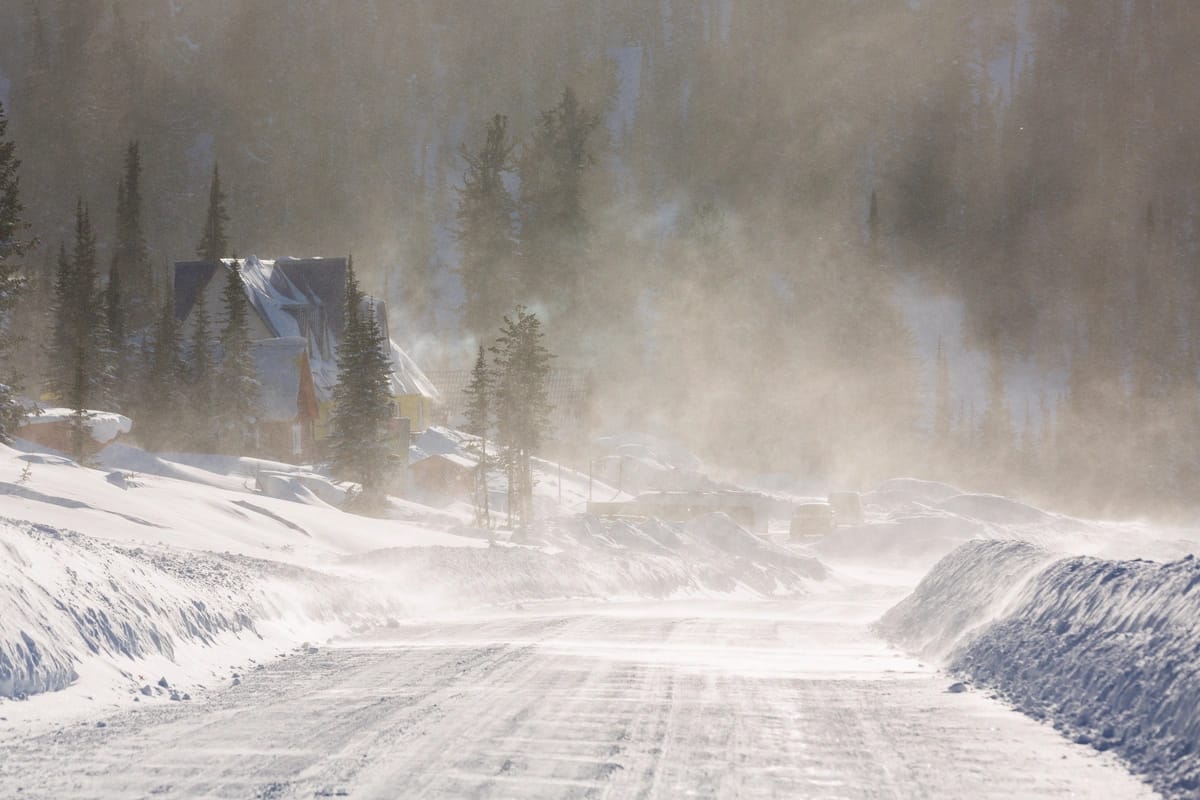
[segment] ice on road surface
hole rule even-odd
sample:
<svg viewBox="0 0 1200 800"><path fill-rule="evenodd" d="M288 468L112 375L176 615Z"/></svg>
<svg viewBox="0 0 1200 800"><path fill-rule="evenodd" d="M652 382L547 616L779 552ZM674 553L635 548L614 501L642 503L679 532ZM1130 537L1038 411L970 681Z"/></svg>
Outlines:
<svg viewBox="0 0 1200 800"><path fill-rule="evenodd" d="M173 797L262 798L530 797L1026 798L1141 798L1155 795L1108 756L1069 742L1050 729L975 692L949 693L951 679L884 646L866 627L903 589L843 581L818 595L783 601L726 603L711 601L537 607L484 616L402 623L370 638L302 652L243 675L241 683L193 704L156 705L26 738L0 728L0 796L44 799Z"/></svg>

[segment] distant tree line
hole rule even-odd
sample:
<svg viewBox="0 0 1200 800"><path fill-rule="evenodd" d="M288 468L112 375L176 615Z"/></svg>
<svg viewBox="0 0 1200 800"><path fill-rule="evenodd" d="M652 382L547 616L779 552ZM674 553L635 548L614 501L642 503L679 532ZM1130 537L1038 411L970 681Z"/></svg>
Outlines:
<svg viewBox="0 0 1200 800"><path fill-rule="evenodd" d="M989 488L1027 487L1079 509L1176 510L1195 505L1190 488L1200 467L1200 281L1198 100L1200 5L1139 0L1102 6L1083 0L926 0L920 3L734 4L718 15L706 4L613 4L599 15L588 0L514 6L503 14L458 14L447 4L371 4L344 14L296 13L287 0L223 0L222 11L149 2L65 4L39 1L16 7L0 31L0 68L11 82L12 132L34 177L23 186L24 218L51 245L19 256L34 308L50 306L60 238L71 259L75 198L99 198L120 167L112 140L140 137L154 179L140 183L151 260L192 245L205 174L217 158L238 183L239 245L258 251L309 250L369 242L363 281L382 287L409 333L458 343L462 327L487 342L490 321L519 302L537 311L564 361L587 363L611 426L653 428L747 473L784 471L863 487L884 476L919 471ZM1009 423L975 388L949 383L938 412L929 332L897 291L914 289L954 304L956 317L942 332L947 361L966 351L988 359L1007 390L1018 370L1036 388L1008 402ZM115 249L107 203L90 205L100 262Z"/></svg>
<svg viewBox="0 0 1200 800"><path fill-rule="evenodd" d="M124 154L124 171L117 188L115 244L106 277L98 270L96 237L89 208L80 197L75 204L72 242L60 242L53 280L49 284L38 271L14 261L33 247L22 222L15 149L5 137L6 121L0 106L0 342L7 381L0 393L0 440L6 440L24 415L37 409L17 402L16 390L72 409L72 448L77 458L83 454L88 435L87 412L95 409L125 413L137 419L136 439L149 449L187 449L209 452L242 453L250 444L258 391L247 326L248 305L238 268L226 269L223 325L216 337L202 292L198 295L190 341L182 342L170 280L162 297L155 288L142 225L141 162L138 142L130 142ZM197 254L210 261L222 258L226 246L224 196L214 167L209 209Z"/></svg>

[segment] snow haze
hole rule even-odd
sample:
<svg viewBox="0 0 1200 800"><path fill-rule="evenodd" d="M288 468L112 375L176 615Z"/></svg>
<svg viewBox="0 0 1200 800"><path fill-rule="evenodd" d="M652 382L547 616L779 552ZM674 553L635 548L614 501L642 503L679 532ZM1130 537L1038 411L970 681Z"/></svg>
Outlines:
<svg viewBox="0 0 1200 800"><path fill-rule="evenodd" d="M1190 798L1200 796L1200 572L1200 157L1200 5L1179 0L864 0L812 3L739 0L426 0L408 3L265 0L0 0L0 798L435 797Z"/></svg>

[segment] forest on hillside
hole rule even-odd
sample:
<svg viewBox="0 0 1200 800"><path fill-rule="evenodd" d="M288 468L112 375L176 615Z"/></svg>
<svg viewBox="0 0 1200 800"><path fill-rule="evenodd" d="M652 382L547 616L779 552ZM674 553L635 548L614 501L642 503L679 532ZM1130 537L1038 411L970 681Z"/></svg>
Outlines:
<svg viewBox="0 0 1200 800"><path fill-rule="evenodd" d="M214 163L228 192L229 249L241 255L352 255L366 288L390 301L395 334L428 366L466 368L515 299L538 311L561 361L592 374L594 431L642 429L682 439L718 465L832 480L853 489L896 473L948 479L987 490L1018 492L1087 512L1191 512L1200 460L1200 77L1200 6L1181 0L862 0L836 3L699 0L360 2L257 0L0 0L0 92L18 154L25 219L42 244L21 260L30 277L50 281L61 242L71 243L79 198L89 205L99 264L112 261L128 143L139 143L144 234L154 282L198 247ZM942 299L954 314L932 321L912 295Z"/></svg>

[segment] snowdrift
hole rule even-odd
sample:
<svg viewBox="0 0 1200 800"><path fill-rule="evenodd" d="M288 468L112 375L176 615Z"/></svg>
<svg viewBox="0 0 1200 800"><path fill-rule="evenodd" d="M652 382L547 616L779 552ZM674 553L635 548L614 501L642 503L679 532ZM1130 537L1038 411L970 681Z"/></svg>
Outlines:
<svg viewBox="0 0 1200 800"><path fill-rule="evenodd" d="M1039 547L1019 542L979 542L966 545L941 561L911 595L887 613L877 626L883 634L913 650L944 656L948 669L1003 696L1024 713L1049 721L1075 741L1104 750L1113 749L1167 797L1195 797L1200 790L1200 661L1200 563L1191 556L1167 563L1056 556Z"/></svg>
<svg viewBox="0 0 1200 800"><path fill-rule="evenodd" d="M430 588L422 602L445 606L562 598L615 599L634 597L662 598L684 594L742 592L761 596L801 591L809 581L824 579L826 570L817 559L795 555L746 531L723 514L712 514L681 526L655 520L606 518L578 515L542 521L525 538L539 547L497 545L485 550L436 547L378 551L345 559L347 563L402 582L423 582Z"/></svg>
<svg viewBox="0 0 1200 800"><path fill-rule="evenodd" d="M1052 558L1048 552L1037 546L1014 540L981 540L964 544L940 561L911 594L887 612L874 628L886 638L928 659L944 660L952 649L975 630L997 618L1012 601L1016 593L1037 567Z"/></svg>
<svg viewBox="0 0 1200 800"><path fill-rule="evenodd" d="M824 558L884 562L893 567L928 570L940 559L967 542L987 540L1018 540L1057 551L1125 558L1150 555L1164 560L1184 556L1196 546L1196 541L1162 539L1164 533L1139 524L1088 521L1054 513L1000 495L963 492L947 484L913 479L896 479L885 482L875 490L861 495L868 525L837 528L814 545L814 550Z"/></svg>
<svg viewBox="0 0 1200 800"><path fill-rule="evenodd" d="M254 633L246 572L215 557L192 556L185 558L165 552L152 556L143 550L129 550L72 532L30 523L0 519L0 630L0 697L16 698L64 688L77 678L76 667L84 653L140 658L154 653L173 658L176 643L187 638L211 644L220 633Z"/></svg>
<svg viewBox="0 0 1200 800"><path fill-rule="evenodd" d="M520 542L492 542L493 532L466 527L462 516L395 499L384 520L345 514L325 501L338 487L304 469L246 459L154 454L116 445L104 470L87 469L57 455L0 447L0 700L60 690L76 682L138 699L146 683L138 673L178 666L176 676L198 685L214 667L277 653L294 645L378 627L407 616L453 614L495 604L565 598L628 598L711 592L766 595L797 591L825 574L816 559L800 557L750 534L721 514L680 526L648 520L612 520L560 513L530 530ZM587 484L573 476L561 508L575 507Z"/></svg>

